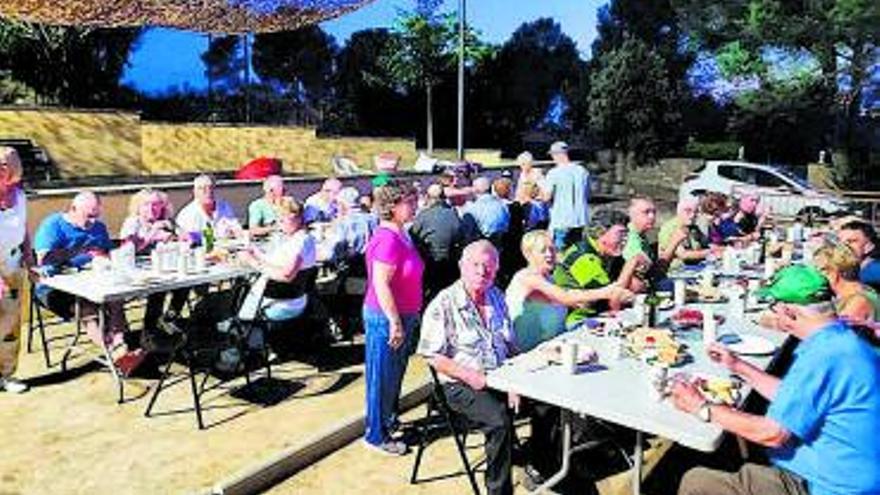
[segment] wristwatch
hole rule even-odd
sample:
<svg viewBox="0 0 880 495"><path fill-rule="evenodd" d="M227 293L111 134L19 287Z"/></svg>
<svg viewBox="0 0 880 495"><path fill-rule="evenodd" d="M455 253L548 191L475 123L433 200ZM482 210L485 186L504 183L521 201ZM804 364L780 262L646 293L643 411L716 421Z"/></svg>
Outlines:
<svg viewBox="0 0 880 495"><path fill-rule="evenodd" d="M698 418L707 423L711 422L711 408L712 404L708 401L704 401L695 414Z"/></svg>

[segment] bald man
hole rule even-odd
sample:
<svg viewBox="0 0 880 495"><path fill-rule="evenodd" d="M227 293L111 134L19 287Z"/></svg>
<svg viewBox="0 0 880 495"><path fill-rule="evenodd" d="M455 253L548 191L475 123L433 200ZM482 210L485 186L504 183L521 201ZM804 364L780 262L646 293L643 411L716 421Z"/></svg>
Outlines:
<svg viewBox="0 0 880 495"><path fill-rule="evenodd" d="M81 269L96 257L106 257L113 246L105 224L100 221L101 211L101 200L93 193L88 191L77 194L73 199L67 211L51 214L42 221L36 232L34 240L38 269L41 276L52 276L67 268ZM143 361L143 354L139 352L127 353L122 336L127 327L121 304L109 304L107 308L110 315L108 328L101 330L95 318L96 308L93 304L82 303L81 314L86 332L95 344L104 345L114 352L113 357L119 361L120 371L127 374ZM35 294L47 308L66 319L73 318L75 299L73 295L59 291L38 283L35 288Z"/></svg>

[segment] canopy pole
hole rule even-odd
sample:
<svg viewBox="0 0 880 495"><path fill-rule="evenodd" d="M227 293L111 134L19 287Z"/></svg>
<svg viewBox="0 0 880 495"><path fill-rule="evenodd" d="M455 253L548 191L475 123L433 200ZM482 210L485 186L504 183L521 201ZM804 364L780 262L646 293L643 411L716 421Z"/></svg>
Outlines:
<svg viewBox="0 0 880 495"><path fill-rule="evenodd" d="M466 0L459 0L458 19L459 40L458 55L457 122L457 157L459 161L464 161L464 109L465 101L464 96L465 74L465 42Z"/></svg>

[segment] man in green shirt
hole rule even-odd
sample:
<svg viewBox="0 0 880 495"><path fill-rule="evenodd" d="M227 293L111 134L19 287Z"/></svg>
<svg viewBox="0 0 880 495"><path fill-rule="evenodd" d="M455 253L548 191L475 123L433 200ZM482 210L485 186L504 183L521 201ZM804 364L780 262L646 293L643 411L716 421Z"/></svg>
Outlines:
<svg viewBox="0 0 880 495"><path fill-rule="evenodd" d="M261 236L266 235L275 230L275 226L278 216L277 211L284 197L284 183L282 177L277 175L273 175L266 178L263 184L264 196L250 203L248 210L248 226L251 234L255 236Z"/></svg>
<svg viewBox="0 0 880 495"><path fill-rule="evenodd" d="M590 220L585 238L570 246L561 253L553 274L554 283L564 288L595 289L615 283L628 290L632 286L639 259L627 263L621 255L626 237L628 217L621 212L614 210L602 210L594 213ZM595 306L571 310L565 322L569 326L574 325L585 318L608 309L609 302L600 301ZM620 301L610 301L612 306Z"/></svg>

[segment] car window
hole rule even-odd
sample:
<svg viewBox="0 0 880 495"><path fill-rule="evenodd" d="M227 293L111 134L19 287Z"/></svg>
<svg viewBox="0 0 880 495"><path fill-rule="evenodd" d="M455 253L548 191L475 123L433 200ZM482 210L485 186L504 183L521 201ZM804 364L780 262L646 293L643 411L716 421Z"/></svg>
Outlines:
<svg viewBox="0 0 880 495"><path fill-rule="evenodd" d="M718 167L718 174L722 177L735 181L748 184L755 184L755 178L752 169L737 166L727 165L722 165Z"/></svg>
<svg viewBox="0 0 880 495"><path fill-rule="evenodd" d="M756 180L756 184L761 187L775 188L780 187L790 186L790 185L774 174L765 171L759 170L754 170Z"/></svg>

